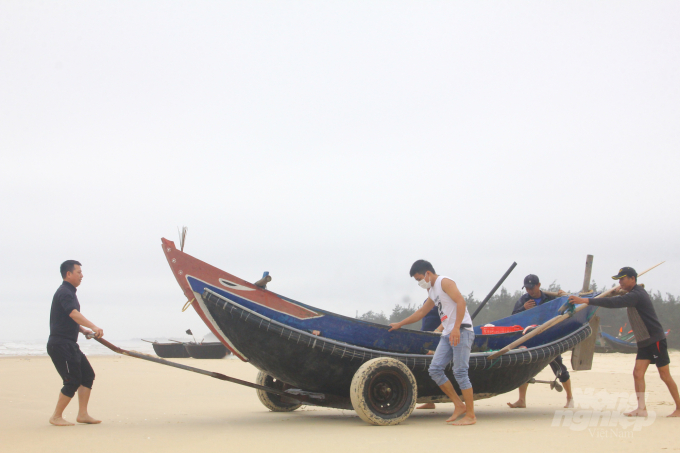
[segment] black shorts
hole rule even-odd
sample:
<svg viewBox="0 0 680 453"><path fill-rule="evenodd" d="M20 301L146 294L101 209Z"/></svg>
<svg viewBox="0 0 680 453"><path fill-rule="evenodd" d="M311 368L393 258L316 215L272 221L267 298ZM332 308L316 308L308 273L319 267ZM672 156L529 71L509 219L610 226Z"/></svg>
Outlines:
<svg viewBox="0 0 680 453"><path fill-rule="evenodd" d="M558 378L560 382L564 383L570 379L570 376L567 368L564 364L561 356L557 356L554 361L550 362L550 366L554 373Z"/></svg>
<svg viewBox="0 0 680 453"><path fill-rule="evenodd" d="M63 381L63 387L61 391L64 395L72 398L81 385L91 389L95 378L95 374L88 360L79 348L78 344L74 342L48 342L47 347L47 351Z"/></svg>
<svg viewBox="0 0 680 453"><path fill-rule="evenodd" d="M670 364L670 360L667 348L667 340L664 339L660 341L644 347L639 347L638 350L636 360L650 360L650 364L655 364L659 368Z"/></svg>

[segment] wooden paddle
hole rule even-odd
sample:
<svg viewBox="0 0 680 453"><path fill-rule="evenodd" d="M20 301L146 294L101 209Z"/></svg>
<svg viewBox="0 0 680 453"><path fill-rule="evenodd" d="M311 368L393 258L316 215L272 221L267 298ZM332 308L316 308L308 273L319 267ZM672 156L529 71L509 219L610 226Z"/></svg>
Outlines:
<svg viewBox="0 0 680 453"><path fill-rule="evenodd" d="M538 327L527 334L498 351L495 352L489 356L489 359L494 359L516 348L530 339L559 323L570 317L574 314L582 310L588 306L588 304L582 304L576 307L573 314L567 313L556 316ZM608 297L608 296L620 288L620 284L618 286L602 293L594 298ZM638 277L643 275L658 266L664 263L665 261L654 266L639 274Z"/></svg>

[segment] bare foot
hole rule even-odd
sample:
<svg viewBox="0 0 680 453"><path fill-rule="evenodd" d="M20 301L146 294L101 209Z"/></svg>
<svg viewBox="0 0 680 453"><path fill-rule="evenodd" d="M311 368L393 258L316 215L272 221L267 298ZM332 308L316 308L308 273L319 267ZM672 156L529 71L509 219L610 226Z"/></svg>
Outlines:
<svg viewBox="0 0 680 453"><path fill-rule="evenodd" d="M674 412L667 416L668 417L680 417L680 409L676 409Z"/></svg>
<svg viewBox="0 0 680 453"><path fill-rule="evenodd" d="M415 408L417 409L435 409L435 407L436 407L434 403L425 403L417 407Z"/></svg>
<svg viewBox="0 0 680 453"><path fill-rule="evenodd" d="M49 423L56 426L74 426L74 423L69 422L67 421L62 417L57 417L53 416L49 419Z"/></svg>
<svg viewBox="0 0 680 453"><path fill-rule="evenodd" d="M571 399L567 399L567 402L564 408L574 408L574 400L572 397Z"/></svg>
<svg viewBox="0 0 680 453"><path fill-rule="evenodd" d="M637 409L630 412L624 414L625 416L632 417L645 417L648 415L646 409Z"/></svg>
<svg viewBox="0 0 680 453"><path fill-rule="evenodd" d="M446 424L454 421L460 416L466 413L467 409L465 405L460 405L462 406L456 406L453 413L451 417L446 420Z"/></svg>
<svg viewBox="0 0 680 453"><path fill-rule="evenodd" d="M511 408L526 408L526 404L525 400L519 399L517 402L513 403L507 403L507 405Z"/></svg>
<svg viewBox="0 0 680 453"><path fill-rule="evenodd" d="M84 415L86 416L78 416L76 420L77 420L78 423L91 424L97 424L101 423L101 421L95 419L88 415Z"/></svg>
<svg viewBox="0 0 680 453"><path fill-rule="evenodd" d="M476 423L476 417L474 416L470 417L466 415L465 417L458 421L453 423L453 425L460 426L468 425L472 425Z"/></svg>

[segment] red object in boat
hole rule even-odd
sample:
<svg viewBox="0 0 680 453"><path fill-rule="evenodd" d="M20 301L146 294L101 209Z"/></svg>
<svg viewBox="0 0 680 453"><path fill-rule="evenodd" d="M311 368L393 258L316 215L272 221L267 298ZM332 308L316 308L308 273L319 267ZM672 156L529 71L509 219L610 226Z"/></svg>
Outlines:
<svg viewBox="0 0 680 453"><path fill-rule="evenodd" d="M498 334L520 331L524 330L524 328L518 325L513 326L498 326L488 327L482 326L481 329L483 335Z"/></svg>

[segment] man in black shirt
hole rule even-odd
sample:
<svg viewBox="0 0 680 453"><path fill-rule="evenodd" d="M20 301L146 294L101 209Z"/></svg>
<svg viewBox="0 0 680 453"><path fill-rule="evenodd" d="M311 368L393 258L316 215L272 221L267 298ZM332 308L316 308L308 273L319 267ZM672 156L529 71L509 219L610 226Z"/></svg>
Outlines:
<svg viewBox="0 0 680 453"><path fill-rule="evenodd" d="M637 273L632 267L624 267L612 278L619 281L620 288L628 293L619 297L596 298L588 299L570 295L569 302L573 304L586 304L608 308L620 308L627 307L628 317L637 342L638 350L633 374L638 404L638 408L624 415L647 417L645 398L645 382L644 377L649 364L656 364L661 378L667 386L676 405L676 410L668 416L673 417L680 417L680 398L677 386L670 373L670 361L667 349L667 344L664 331L659 321L648 293L642 287L637 285Z"/></svg>
<svg viewBox="0 0 680 453"><path fill-rule="evenodd" d="M47 351L63 381L63 386L54 412L49 421L52 425L61 426L70 426L74 424L63 419L63 412L77 391L79 402L79 411L76 419L78 423L97 424L102 422L89 416L87 408L95 374L88 360L80 350L77 343L79 333L88 334L94 334L98 338L103 337L103 330L85 318L80 312L80 305L76 295L76 289L81 283L83 276L80 262L73 260L68 260L61 264L60 271L64 282L55 292L52 303L50 317L50 334L47 345Z"/></svg>
<svg viewBox="0 0 680 453"><path fill-rule="evenodd" d="M516 303L512 313L513 315L533 308L556 298L552 295L547 294L540 290L541 285L538 277L533 274L528 274L524 280L524 286L526 293L520 297ZM566 403L565 408L573 407L573 398L571 386L570 376L567 368L564 364L560 355L549 364L551 368L562 384L566 393ZM519 399L514 403L507 403L510 408L526 408L526 395L529 384L525 383L519 387ZM566 292L561 290L556 294L559 296L566 295Z"/></svg>

